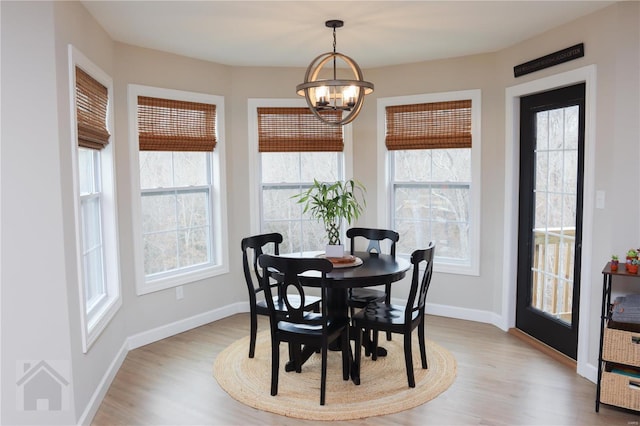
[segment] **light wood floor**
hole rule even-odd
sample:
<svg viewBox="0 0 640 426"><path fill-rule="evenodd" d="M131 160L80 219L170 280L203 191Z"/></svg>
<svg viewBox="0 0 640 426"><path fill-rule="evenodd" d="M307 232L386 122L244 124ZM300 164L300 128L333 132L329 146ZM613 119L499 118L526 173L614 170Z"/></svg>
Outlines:
<svg viewBox="0 0 640 426"><path fill-rule="evenodd" d="M437 398L417 408L392 415L342 423L355 425L639 425L640 416L636 413L601 405L599 414L594 411L595 385L577 374L571 369L534 349L519 339L490 325L430 316L427 320L427 336L452 352L458 362L458 375L453 385ZM212 374L213 362L219 352L232 342L248 334L249 319L247 314L239 314L134 350L128 354L93 421L94 425L308 425L319 423L287 418L253 409L235 401L220 388ZM259 330L268 330L268 319L260 319Z"/></svg>

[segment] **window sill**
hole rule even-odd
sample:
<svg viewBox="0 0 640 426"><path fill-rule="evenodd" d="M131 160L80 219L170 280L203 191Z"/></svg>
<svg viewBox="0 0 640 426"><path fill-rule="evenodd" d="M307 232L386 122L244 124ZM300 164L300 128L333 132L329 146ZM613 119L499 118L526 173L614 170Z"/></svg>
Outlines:
<svg viewBox="0 0 640 426"><path fill-rule="evenodd" d="M145 280L144 278L140 281L142 284L137 286L136 293L138 295L142 295L175 287L186 284L221 275L229 272L228 265L215 265L212 266L180 274L173 275L168 277L164 277L152 280Z"/></svg>
<svg viewBox="0 0 640 426"><path fill-rule="evenodd" d="M434 266L434 272L442 273L446 273L458 275L479 276L479 271L477 266L471 265L462 265L440 264L435 263Z"/></svg>

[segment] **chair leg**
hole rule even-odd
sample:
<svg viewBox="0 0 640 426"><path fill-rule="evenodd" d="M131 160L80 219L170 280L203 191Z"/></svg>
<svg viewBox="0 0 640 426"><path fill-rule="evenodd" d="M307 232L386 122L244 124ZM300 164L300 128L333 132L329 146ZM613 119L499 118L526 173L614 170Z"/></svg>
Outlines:
<svg viewBox="0 0 640 426"><path fill-rule="evenodd" d="M371 356L373 361L376 361L377 359L378 337L378 331L373 329L372 334L372 339Z"/></svg>
<svg viewBox="0 0 640 426"><path fill-rule="evenodd" d="M349 327L348 325L342 333L341 345L342 351L343 373L343 380L348 380L349 376L350 366L349 366L351 350L350 344Z"/></svg>
<svg viewBox="0 0 640 426"><path fill-rule="evenodd" d="M325 405L326 386L327 364L327 346L326 342L323 342L321 353L321 388L320 401L320 405Z"/></svg>
<svg viewBox="0 0 640 426"><path fill-rule="evenodd" d="M421 323L418 327L418 332L419 342L421 357L422 368L427 370L428 366L426 354L425 333L425 323L424 316Z"/></svg>
<svg viewBox="0 0 640 426"><path fill-rule="evenodd" d="M410 388L415 388L415 381L413 368L412 357L411 332L404 333L404 345L405 359L407 374L408 384Z"/></svg>
<svg viewBox="0 0 640 426"><path fill-rule="evenodd" d="M386 299L385 300L386 304L389 305L391 304L391 295L390 297L391 291L391 284L387 283L385 286ZM386 337L387 341L391 341L392 339L392 333L389 331L386 332Z"/></svg>
<svg viewBox="0 0 640 426"><path fill-rule="evenodd" d="M315 304L312 311L315 313L319 313L321 312L320 303L316 303L318 304ZM320 348L317 348L315 351L315 353L321 353ZM298 372L300 372L299 370Z"/></svg>
<svg viewBox="0 0 640 426"><path fill-rule="evenodd" d="M271 387L271 395L273 396L277 395L278 389L279 360L279 342L272 340L272 364Z"/></svg>
<svg viewBox="0 0 640 426"><path fill-rule="evenodd" d="M354 370L352 373L352 376L355 384L358 385L360 384L360 376L361 356L362 340L363 332L361 328L357 327L355 329L356 336L355 337L354 361L352 365Z"/></svg>
<svg viewBox="0 0 640 426"><path fill-rule="evenodd" d="M373 336L375 336L376 345L375 346L377 352L378 346L378 341L379 343L380 339L378 339L378 330L371 330L371 341L375 340ZM376 357L377 359L377 356Z"/></svg>
<svg viewBox="0 0 640 426"><path fill-rule="evenodd" d="M250 317L250 337L249 354L249 358L254 358L257 334L257 315L255 311L251 308Z"/></svg>
<svg viewBox="0 0 640 426"><path fill-rule="evenodd" d="M301 373L302 356L301 353L301 345L297 345L295 344L289 343L289 348L290 360L294 361L295 369L296 373Z"/></svg>
<svg viewBox="0 0 640 426"><path fill-rule="evenodd" d="M373 341L369 334L371 334L369 329L363 329L365 330L360 330L366 337L368 341L372 343ZM369 345L365 347L365 356L367 357L371 355L371 346Z"/></svg>

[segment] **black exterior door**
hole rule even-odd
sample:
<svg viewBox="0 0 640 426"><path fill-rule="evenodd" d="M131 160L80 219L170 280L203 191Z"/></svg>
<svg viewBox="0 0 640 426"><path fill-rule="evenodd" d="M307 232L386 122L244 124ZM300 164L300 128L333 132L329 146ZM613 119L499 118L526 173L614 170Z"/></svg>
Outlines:
<svg viewBox="0 0 640 426"><path fill-rule="evenodd" d="M518 244L518 269L516 327L528 334L574 359L577 355L583 195L585 107L585 83L520 98L520 178Z"/></svg>

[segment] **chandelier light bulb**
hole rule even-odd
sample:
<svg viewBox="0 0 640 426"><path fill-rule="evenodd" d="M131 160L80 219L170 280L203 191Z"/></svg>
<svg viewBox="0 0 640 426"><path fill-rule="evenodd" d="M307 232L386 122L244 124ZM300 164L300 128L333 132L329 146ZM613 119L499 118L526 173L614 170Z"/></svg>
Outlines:
<svg viewBox="0 0 640 426"><path fill-rule="evenodd" d="M357 90L355 86L352 85L345 88L343 92L343 104L347 106L347 107L351 107L355 106Z"/></svg>
<svg viewBox="0 0 640 426"><path fill-rule="evenodd" d="M327 86L320 86L315 90L316 98L316 106L320 106L323 107L328 105L329 103L329 90Z"/></svg>

